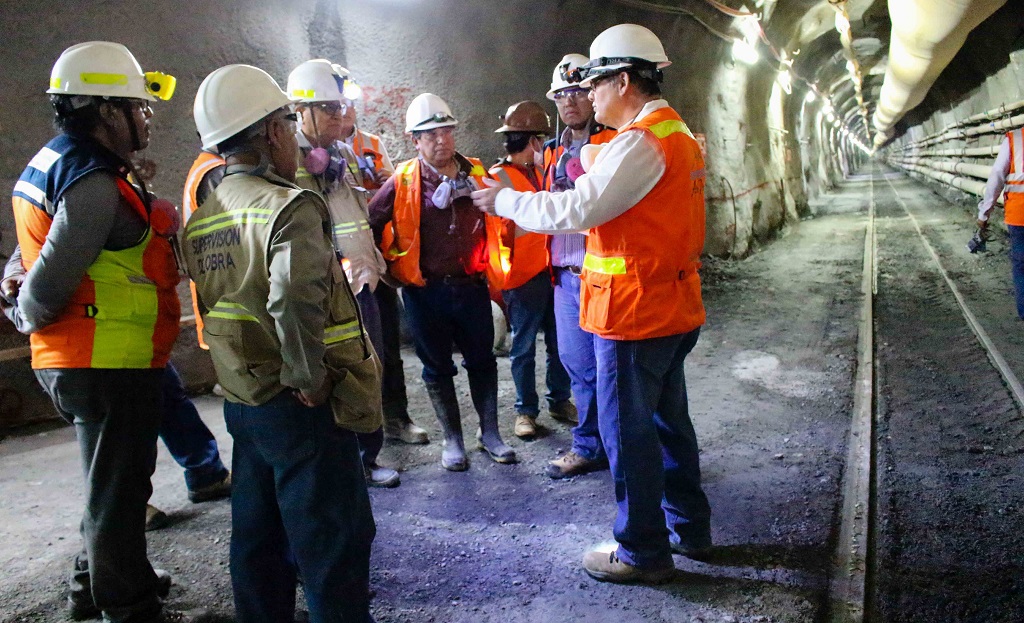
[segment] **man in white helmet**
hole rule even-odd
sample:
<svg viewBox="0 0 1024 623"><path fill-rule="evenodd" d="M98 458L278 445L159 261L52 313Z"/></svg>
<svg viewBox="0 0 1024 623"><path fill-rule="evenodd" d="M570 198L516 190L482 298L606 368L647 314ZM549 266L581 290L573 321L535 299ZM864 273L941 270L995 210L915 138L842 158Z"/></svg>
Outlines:
<svg viewBox="0 0 1024 623"><path fill-rule="evenodd" d="M550 237L549 249L554 285L554 310L561 362L569 375L578 411L578 422L572 431L573 439L571 449L550 463L544 472L556 480L607 468L607 458L600 438L596 397L596 361L594 353L594 336L580 328L579 320L581 267L585 253L586 236L580 233L559 233ZM590 60L581 54L566 54L554 69L547 97L555 102L560 119L566 126L561 135L546 142L544 146L545 190L557 192L574 188L576 179L582 172L580 161L581 150L586 145L608 143L617 132L593 120L593 109L586 90L579 85L577 76L570 80L570 75Z"/></svg>
<svg viewBox="0 0 1024 623"><path fill-rule="evenodd" d="M367 221L366 192L362 186L363 174L356 156L348 145L341 141L346 107L344 94L345 76L339 72L340 67L324 59L303 62L290 73L286 90L298 103L296 108L301 120L297 137L300 149L300 162L296 180L300 186L319 192L326 199L332 220L334 246L340 257L360 307L362 317L375 350L379 355L384 349L379 310L373 292L378 286L386 265L375 243ZM371 433L358 435L368 485L378 487L396 487L401 483L397 470L378 465L377 459L384 443L384 433L382 427Z"/></svg>
<svg viewBox="0 0 1024 623"><path fill-rule="evenodd" d="M129 157L149 146L152 101L172 97L174 77L154 72L145 73L129 50L118 43L94 41L68 47L54 64L48 90L59 134L35 155L15 185L12 200L23 267L27 272L16 298L6 301L5 312L20 331L31 335L33 370L62 417L75 426L84 467L86 509L80 526L84 549L76 558L70 581L69 612L74 620L102 616L109 621L159 621L163 618L161 598L167 595L171 577L155 573L147 558L145 533L146 503L151 493L162 398L161 381L179 326L178 271L171 242L176 227L173 206L152 197L133 168Z"/></svg>
<svg viewBox="0 0 1024 623"><path fill-rule="evenodd" d="M493 332L489 292L485 276L487 265L487 240L484 216L475 210L469 196L487 174L479 160L464 157L456 151L454 131L457 122L447 104L437 95L426 93L414 98L406 113L406 131L411 134L419 157L402 163L369 204L370 224L381 243L391 276L403 285L402 296L418 356L423 364L423 378L445 437L441 463L446 470L461 471L468 469L454 380L457 370L453 362L453 342L459 346L469 381L470 393L481 423L478 438L481 448L497 463L514 463L517 455L500 437L497 420L497 364L492 350Z"/></svg>
<svg viewBox="0 0 1024 623"><path fill-rule="evenodd" d="M587 551L582 563L587 573L602 581L659 583L674 577L673 552L696 557L711 547L710 507L700 484L698 446L687 408L684 360L695 344L705 317L697 271L704 240L704 164L698 145L677 113L661 97L662 68L670 65L659 40L648 28L624 23L604 31L592 42L590 60L580 71L583 87L589 87L597 121L620 130L591 166L576 181L576 188L559 193L527 193L491 188L473 194L479 208L513 220L523 229L543 233L587 230L586 254L582 262L581 327L595 335L599 426L615 484L618 510L613 532L617 544Z"/></svg>
<svg viewBox="0 0 1024 623"><path fill-rule="evenodd" d="M238 622L289 621L294 617L296 574L301 574L311 621L371 621L368 599L369 558L375 528L354 432L371 432L380 426L379 381L376 358L360 323L357 305L332 245L330 213L321 195L294 185L299 153L291 100L265 71L246 65L230 65L212 72L199 87L193 110L204 149L217 151L225 160L224 179L191 217L186 228L184 249L217 378L225 393L224 416L233 440L231 574Z"/></svg>

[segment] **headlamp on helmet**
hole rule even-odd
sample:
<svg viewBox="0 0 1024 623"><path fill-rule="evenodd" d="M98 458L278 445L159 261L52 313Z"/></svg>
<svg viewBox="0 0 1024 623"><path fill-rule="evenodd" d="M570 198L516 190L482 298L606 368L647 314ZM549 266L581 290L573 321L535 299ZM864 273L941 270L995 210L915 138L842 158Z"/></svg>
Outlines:
<svg viewBox="0 0 1024 623"><path fill-rule="evenodd" d="M601 57L592 60L577 70L580 76L580 80L594 79L602 76L629 71L635 71L641 76L659 83L663 81L664 73L658 68L658 64L647 60L633 57Z"/></svg>
<svg viewBox="0 0 1024 623"><path fill-rule="evenodd" d="M153 96L166 101L172 98L175 91L176 85L176 79L174 76L160 72L146 72L144 75L146 83L146 91Z"/></svg>

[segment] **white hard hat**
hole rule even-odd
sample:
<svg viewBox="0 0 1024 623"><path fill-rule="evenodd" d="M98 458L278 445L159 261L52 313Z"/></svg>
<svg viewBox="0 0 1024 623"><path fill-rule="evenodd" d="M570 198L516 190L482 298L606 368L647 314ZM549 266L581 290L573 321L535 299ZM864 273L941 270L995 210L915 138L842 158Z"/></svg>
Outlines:
<svg viewBox="0 0 1024 623"><path fill-rule="evenodd" d="M577 82L569 82L564 75L568 72L583 66L590 60L584 55L576 53L572 53L564 56L553 71L550 89L546 95L547 99L551 100L555 99L554 95L557 91L574 86L578 86Z"/></svg>
<svg viewBox="0 0 1024 623"><path fill-rule="evenodd" d="M154 101L158 98L166 100L172 96L176 82L173 76L156 72L144 72L136 59L126 47L117 43L102 41L93 41L74 45L65 50L53 65L48 94L80 95L123 98L132 98Z"/></svg>
<svg viewBox="0 0 1024 623"><path fill-rule="evenodd" d="M634 24L619 24L605 30L596 37L590 48L590 60L585 66L581 86L587 87L593 79L610 73L614 73L633 66L640 62L654 65L656 69L661 69L671 64L658 37L650 30L642 26Z"/></svg>
<svg viewBox="0 0 1024 623"><path fill-rule="evenodd" d="M342 66L324 59L316 59L302 63L292 71L288 78L286 91L289 95L300 102L314 102L337 101L344 99L358 99L361 95L361 88L351 79L349 70Z"/></svg>
<svg viewBox="0 0 1024 623"><path fill-rule="evenodd" d="M407 109L405 132L424 131L437 128L457 125L458 121L454 118L448 105L439 97L431 93L423 93L414 98Z"/></svg>
<svg viewBox="0 0 1024 623"><path fill-rule="evenodd" d="M213 150L220 144L276 110L288 105L293 101L270 75L263 70L249 65L236 64L219 68L206 77L200 85L195 99L193 111L195 121L204 149Z"/></svg>

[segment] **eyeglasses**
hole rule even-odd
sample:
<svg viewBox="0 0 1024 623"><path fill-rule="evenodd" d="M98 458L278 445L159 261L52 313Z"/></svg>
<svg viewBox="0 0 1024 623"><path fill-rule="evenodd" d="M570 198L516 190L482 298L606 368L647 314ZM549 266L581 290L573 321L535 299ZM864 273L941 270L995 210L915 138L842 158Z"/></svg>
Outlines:
<svg viewBox="0 0 1024 623"><path fill-rule="evenodd" d="M579 87L571 87L573 88L568 88L555 92L553 96L556 101L563 100L579 100L587 97L587 90Z"/></svg>
<svg viewBox="0 0 1024 623"><path fill-rule="evenodd" d="M312 106L320 110L324 113L331 116L339 114L345 114L348 109L348 105L344 103L336 101L332 101L328 102L313 103Z"/></svg>
<svg viewBox="0 0 1024 623"><path fill-rule="evenodd" d="M589 86L589 92L594 92L600 84L608 81L619 74L617 72L596 77L591 79Z"/></svg>

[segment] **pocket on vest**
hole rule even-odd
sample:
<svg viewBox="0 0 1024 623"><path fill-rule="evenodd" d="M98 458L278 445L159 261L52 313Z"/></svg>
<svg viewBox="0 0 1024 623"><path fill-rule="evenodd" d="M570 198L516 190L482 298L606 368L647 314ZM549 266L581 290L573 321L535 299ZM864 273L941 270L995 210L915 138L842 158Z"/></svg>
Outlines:
<svg viewBox="0 0 1024 623"><path fill-rule="evenodd" d="M581 279L580 304L580 326L586 328L598 331L606 331L611 329L613 314L613 289L614 281L613 276L589 271L585 271Z"/></svg>
<svg viewBox="0 0 1024 623"><path fill-rule="evenodd" d="M364 351L362 342L368 340L364 333L361 339L352 339L338 346L329 348L325 357L325 364L333 384L330 403L335 422L339 427L359 433L371 433L383 426L383 419L381 399L381 366L371 347Z"/></svg>

